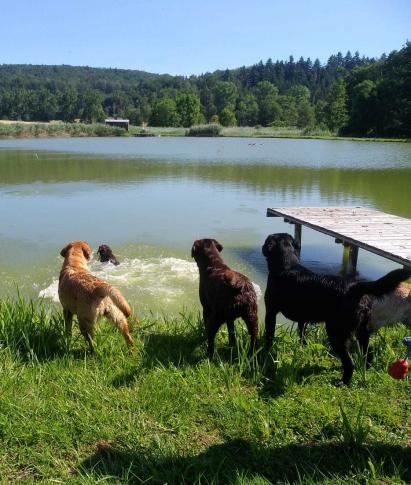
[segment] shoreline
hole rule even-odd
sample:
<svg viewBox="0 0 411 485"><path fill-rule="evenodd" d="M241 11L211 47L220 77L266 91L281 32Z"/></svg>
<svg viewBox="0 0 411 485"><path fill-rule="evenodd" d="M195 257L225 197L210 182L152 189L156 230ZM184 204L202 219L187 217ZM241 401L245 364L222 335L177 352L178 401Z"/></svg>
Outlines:
<svg viewBox="0 0 411 485"><path fill-rule="evenodd" d="M47 123L25 122L14 122L0 121L0 139L47 138L62 137L66 138L77 137L102 137L106 136L121 137L150 137L154 136L173 137L185 137L187 129L182 127L148 127L144 129L131 125L129 132L119 128L113 128L100 123L89 124L79 123ZM304 133L300 130L283 128L275 129L267 127L258 128L248 127L223 127L221 133L218 137L225 138L270 138L293 139L309 139L339 141L376 142L383 143L410 143L411 139L401 138L339 136L327 134Z"/></svg>

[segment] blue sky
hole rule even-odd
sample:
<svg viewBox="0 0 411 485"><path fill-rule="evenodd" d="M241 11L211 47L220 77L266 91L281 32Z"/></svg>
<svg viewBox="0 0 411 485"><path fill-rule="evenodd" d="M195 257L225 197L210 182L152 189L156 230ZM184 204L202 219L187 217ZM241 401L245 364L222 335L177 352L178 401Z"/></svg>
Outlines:
<svg viewBox="0 0 411 485"><path fill-rule="evenodd" d="M219 0L173 0L64 0L18 0L14 2L0 0L0 18L1 32L0 63L62 64L139 69L151 72L188 75L252 64L270 57L274 60L285 59L289 56L319 58L322 63L333 53L359 50L362 55L375 56L401 48L407 39L411 40L411 0L348 0L344 1L318 0Z"/></svg>

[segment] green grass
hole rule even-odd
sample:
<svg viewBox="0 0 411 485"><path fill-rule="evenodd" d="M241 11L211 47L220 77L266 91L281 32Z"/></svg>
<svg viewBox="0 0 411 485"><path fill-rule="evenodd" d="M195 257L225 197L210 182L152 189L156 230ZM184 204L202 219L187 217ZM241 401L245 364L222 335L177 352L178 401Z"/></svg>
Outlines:
<svg viewBox="0 0 411 485"><path fill-rule="evenodd" d="M306 130L293 127L221 127L221 131L218 136L227 137L271 138L284 138L307 139L322 139L327 140L385 142L410 142L410 140L402 138L382 138L338 136L329 132L315 129L311 130ZM185 136L187 129L180 127L148 127L144 130L157 136ZM140 132L142 128L132 126L128 134L132 135Z"/></svg>
<svg viewBox="0 0 411 485"><path fill-rule="evenodd" d="M98 136L134 136L143 132L156 136L169 136L178 137L187 135L187 129L182 127L152 127L142 128L138 126L130 126L129 131L119 128L106 126L101 123L88 124L82 123L64 123L60 122L42 123L25 123L11 122L9 123L0 123L0 138L67 137ZM396 142L411 142L407 139L389 138L346 137L338 136L328 132L314 129L309 131L292 127L221 127L221 131L218 136L227 137L276 138L317 139L351 141ZM189 130L198 131L198 127L193 127ZM203 125L206 130L211 125ZM217 136L215 129L212 136Z"/></svg>
<svg viewBox="0 0 411 485"><path fill-rule="evenodd" d="M70 137L93 136L124 136L128 133L124 129L107 126L101 123L88 124L82 123L66 123L54 122L52 123L0 123L0 138L30 138L37 137L41 138L48 137Z"/></svg>
<svg viewBox="0 0 411 485"><path fill-rule="evenodd" d="M176 137L181 136L185 136L186 128L182 127L152 127L142 128L138 126L130 126L129 133L132 137L133 136L142 132L147 132L156 136L171 136Z"/></svg>
<svg viewBox="0 0 411 485"><path fill-rule="evenodd" d="M316 129L310 130L293 127L228 127L222 129L222 136L237 137L273 138L285 138L308 139L316 139L350 141L392 142L410 142L410 140L403 138L389 138L365 137L339 136L330 132Z"/></svg>
<svg viewBox="0 0 411 485"><path fill-rule="evenodd" d="M221 329L217 341L217 355L212 363L206 359L202 322L198 316L183 313L175 318L149 318L131 326L137 349L135 354L129 353L120 334L105 321L98 325L96 354L90 354L82 337L76 332L70 342L64 337L62 315L53 307L19 298L0 300L0 482L92 484L97 483L137 483L260 484L277 483L322 484L355 483L409 483L411 479L410 382L392 380L386 373L387 364L403 353L404 327L381 331L374 341L376 359L365 380L357 370L349 387L337 386L341 373L338 360L331 355L321 326L309 328L307 346L301 346L294 332L280 328L273 350L267 355L261 350L255 358L247 358L248 340L242 324L237 323L238 346L235 350L227 347L227 330Z"/></svg>

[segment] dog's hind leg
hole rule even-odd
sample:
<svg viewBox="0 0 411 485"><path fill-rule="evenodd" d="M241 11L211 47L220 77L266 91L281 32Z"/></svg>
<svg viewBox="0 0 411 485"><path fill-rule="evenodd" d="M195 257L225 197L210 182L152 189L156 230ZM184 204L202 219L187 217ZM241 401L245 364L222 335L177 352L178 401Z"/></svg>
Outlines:
<svg viewBox="0 0 411 485"><path fill-rule="evenodd" d="M247 327L249 335L250 335L250 353L254 353L256 345L256 343L258 335L258 322L257 309L254 310L256 311L253 311L244 316L243 317Z"/></svg>
<svg viewBox="0 0 411 485"><path fill-rule="evenodd" d="M221 321L220 323L217 319L211 317L211 318L208 319L207 329L207 333L208 345L207 354L209 359L213 359L212 358L214 354L215 337L221 325Z"/></svg>
<svg viewBox="0 0 411 485"><path fill-rule="evenodd" d="M80 330L83 336L88 343L91 352L94 352L94 344L95 346L94 337L94 326L93 322L89 322L88 320L78 318L78 321Z"/></svg>
<svg viewBox="0 0 411 485"><path fill-rule="evenodd" d="M231 321L227 321L227 326L229 338L229 346L231 347L235 347L236 345L236 338L235 333L234 322L232 319Z"/></svg>
<svg viewBox="0 0 411 485"><path fill-rule="evenodd" d="M354 368L353 361L348 351L349 341L349 337L345 335L338 334L331 326L331 325L327 323L326 328L330 344L332 349L337 355L340 359L342 364L343 370L342 382L347 385L348 385L351 380Z"/></svg>
<svg viewBox="0 0 411 485"><path fill-rule="evenodd" d="M64 319L65 323L65 327L66 335L69 337L73 336L72 335L72 329L73 315L68 309L64 309L63 312Z"/></svg>
<svg viewBox="0 0 411 485"><path fill-rule="evenodd" d="M369 331L365 324L361 323L356 331L356 337L359 344L361 350L364 355L366 355L366 364L367 368L369 368L373 359L373 352L369 345L370 332Z"/></svg>
<svg viewBox="0 0 411 485"><path fill-rule="evenodd" d="M203 306L203 321L205 329L207 330L208 326L210 312L208 308L205 306Z"/></svg>
<svg viewBox="0 0 411 485"><path fill-rule="evenodd" d="M275 333L276 323L276 316L278 312L275 308L270 308L266 301L266 305L265 328L265 337L266 345L267 349L270 349L272 345Z"/></svg>
<svg viewBox="0 0 411 485"><path fill-rule="evenodd" d="M355 332L357 340L363 354L366 355L366 365L368 369L371 364L373 357L373 352L369 345L370 333L369 324L371 316L371 311L374 300L373 298L367 295L362 298L358 306L356 313L357 327Z"/></svg>
<svg viewBox="0 0 411 485"><path fill-rule="evenodd" d="M124 315L116 306L112 305L109 310L104 313L105 316L119 329L123 336L128 346L130 346L134 351L134 342L129 332L129 329L126 317Z"/></svg>

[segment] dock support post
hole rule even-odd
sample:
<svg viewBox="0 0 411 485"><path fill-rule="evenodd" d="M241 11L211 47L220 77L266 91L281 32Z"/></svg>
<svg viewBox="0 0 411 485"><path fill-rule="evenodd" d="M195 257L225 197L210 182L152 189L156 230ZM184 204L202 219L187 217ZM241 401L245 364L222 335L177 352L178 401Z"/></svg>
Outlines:
<svg viewBox="0 0 411 485"><path fill-rule="evenodd" d="M348 276L355 276L356 272L358 257L358 247L350 245L351 244L344 243L343 258L343 273Z"/></svg>
<svg viewBox="0 0 411 485"><path fill-rule="evenodd" d="M301 224L295 223L294 228L294 238L298 243L300 246L301 248L301 240L302 228Z"/></svg>

